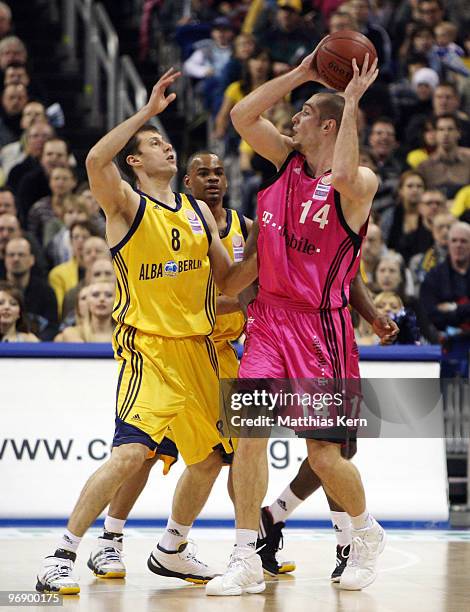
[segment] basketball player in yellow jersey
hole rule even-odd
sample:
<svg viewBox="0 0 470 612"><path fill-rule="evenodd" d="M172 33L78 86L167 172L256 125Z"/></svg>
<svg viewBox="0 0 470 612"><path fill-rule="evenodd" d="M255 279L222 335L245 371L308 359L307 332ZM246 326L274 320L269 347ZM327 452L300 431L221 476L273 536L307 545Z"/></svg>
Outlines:
<svg viewBox="0 0 470 612"><path fill-rule="evenodd" d="M126 577L126 568L122 560L122 546L124 525L139 496L146 484L151 470L159 458L165 462L164 474L168 472L172 460L176 460L178 450L172 441L166 439L159 447L159 455L152 459L146 461L140 470L125 481L111 501L105 522L103 535L98 539L97 546L91 554L88 565L95 575L104 578ZM223 199L227 189L227 181L222 161L214 154L207 152L198 152L191 156L187 166L187 173L184 179L185 186L196 199L206 201L216 221L219 235L232 260L239 261L243 258L245 240L253 222L236 211L223 208ZM216 301L216 323L212 338L217 349L220 377L236 378L238 371L238 359L229 341L237 339L242 332L245 321L238 299L219 294ZM231 455L225 457L230 464ZM230 482L229 479L229 493L232 497Z"/></svg>
<svg viewBox="0 0 470 612"><path fill-rule="evenodd" d="M188 547L187 536L191 526L207 499L222 464L222 453L232 451L230 441L220 437L216 424L218 417L218 367L216 350L209 336L215 323L215 281L219 289L234 297L257 277L256 257L234 264L220 241L215 220L204 202L171 191L170 183L177 170L173 149L147 121L163 111L177 95L164 93L179 75L171 69L154 86L148 103L133 116L109 132L91 150L87 158L87 169L92 191L106 214L106 231L118 279L118 287L114 314L117 324L114 339L115 354L120 366L116 404L116 424L111 457L87 482L53 555L45 558L38 573L37 590L44 592L78 593L79 587L72 574L77 549L84 533L109 503L126 479L139 471L149 456L159 452L158 446L170 432L187 466L177 485L167 529L150 556L148 565L153 573L206 583L216 572L198 560ZM136 189L122 179L113 161L116 156L121 167L136 185Z"/></svg>
<svg viewBox="0 0 470 612"><path fill-rule="evenodd" d="M227 180L223 164L217 155L209 152L199 152L192 155L188 163L187 172L184 181L185 185L197 199L205 201L214 216L222 243L229 254L232 261L238 262L243 260L245 242L253 222L237 211L223 207L223 199L227 189ZM238 374L238 358L230 342L239 339L245 324L245 317L241 310L238 298L231 298L220 294L217 298L217 314L216 323L212 337L216 347L219 361L219 370L220 378L236 378Z"/></svg>

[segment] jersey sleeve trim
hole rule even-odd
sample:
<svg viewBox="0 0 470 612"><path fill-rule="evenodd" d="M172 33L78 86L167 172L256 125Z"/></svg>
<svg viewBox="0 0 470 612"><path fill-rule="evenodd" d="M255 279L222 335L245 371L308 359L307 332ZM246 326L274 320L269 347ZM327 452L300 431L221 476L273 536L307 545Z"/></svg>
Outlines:
<svg viewBox="0 0 470 612"><path fill-rule="evenodd" d="M122 240L118 244L113 247L110 247L111 254L113 258L127 243L131 238L138 228L142 220L146 207L146 202L145 198L141 195L139 207L136 214L132 224L129 230Z"/></svg>
<svg viewBox="0 0 470 612"><path fill-rule="evenodd" d="M210 248L212 237L206 220L195 198L191 195L187 194L188 200L193 208L200 219L205 229L208 241Z"/></svg>
<svg viewBox="0 0 470 612"><path fill-rule="evenodd" d="M362 236L353 231L347 223L344 216L341 205L340 193L336 190L334 190L334 198L336 211L341 225L346 232L350 237L352 241L355 248L359 248L362 242Z"/></svg>
<svg viewBox="0 0 470 612"><path fill-rule="evenodd" d="M242 233L243 236L245 241L247 240L248 236L248 232L244 215L239 211L237 209L236 213L238 217Z"/></svg>
<svg viewBox="0 0 470 612"><path fill-rule="evenodd" d="M271 177L265 181L261 183L259 187L258 192L262 191L276 182L282 175L288 166L291 160L297 155L297 151L293 150L287 157L277 172Z"/></svg>

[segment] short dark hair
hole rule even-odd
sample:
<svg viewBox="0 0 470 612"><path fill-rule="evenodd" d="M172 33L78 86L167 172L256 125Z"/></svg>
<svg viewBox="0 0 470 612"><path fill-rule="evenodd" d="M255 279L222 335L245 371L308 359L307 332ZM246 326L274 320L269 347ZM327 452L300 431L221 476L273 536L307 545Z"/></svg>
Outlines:
<svg viewBox="0 0 470 612"><path fill-rule="evenodd" d="M459 130L461 129L459 120L457 116L455 114L451 113L447 113L434 117L433 120L433 125L436 130L437 128L437 123L442 119L451 119L454 123L456 128Z"/></svg>
<svg viewBox="0 0 470 612"><path fill-rule="evenodd" d="M378 118L374 119L371 125L371 130L376 124L381 123L392 125L395 131L395 123L390 117L384 116L379 116Z"/></svg>
<svg viewBox="0 0 470 612"><path fill-rule="evenodd" d="M418 0L418 6L424 3L434 3L438 4L439 8L442 10L443 10L443 4L441 0Z"/></svg>
<svg viewBox="0 0 470 612"><path fill-rule="evenodd" d="M137 178L133 169L126 161L129 155L134 155L139 152L139 146L140 144L139 135L144 132L155 132L160 134L159 130L152 124L146 123L136 131L126 144L116 156L116 162L121 172L124 176L131 184L135 184L136 178Z"/></svg>
<svg viewBox="0 0 470 612"><path fill-rule="evenodd" d="M0 187L0 193L6 192L10 192L14 197L14 192L12 188L6 184Z"/></svg>
<svg viewBox="0 0 470 612"><path fill-rule="evenodd" d="M452 90L454 94L458 99L459 97L459 91L457 87L454 83L447 81L443 81L436 86L436 89L444 87Z"/></svg>
<svg viewBox="0 0 470 612"><path fill-rule="evenodd" d="M223 166L223 161L219 156L218 154L212 151L206 150L199 150L192 154L188 160L186 166L186 172L188 175L195 160L195 159L204 155L213 155L217 156L222 163Z"/></svg>
<svg viewBox="0 0 470 612"><path fill-rule="evenodd" d="M69 232L70 230L70 236L71 236L74 229L78 226L88 231L91 237L92 236L97 236L97 234L93 225L88 221L75 221L71 226Z"/></svg>
<svg viewBox="0 0 470 612"><path fill-rule="evenodd" d="M338 131L341 124L345 103L345 98L337 94L325 93L320 93L315 95L315 104L319 112L320 122L329 119L334 119L336 122L336 130Z"/></svg>

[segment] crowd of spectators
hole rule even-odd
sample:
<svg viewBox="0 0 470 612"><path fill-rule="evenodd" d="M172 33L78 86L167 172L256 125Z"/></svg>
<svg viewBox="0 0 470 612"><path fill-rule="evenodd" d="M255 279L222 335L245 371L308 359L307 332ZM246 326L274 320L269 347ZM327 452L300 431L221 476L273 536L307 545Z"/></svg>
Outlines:
<svg viewBox="0 0 470 612"><path fill-rule="evenodd" d="M450 351L470 348L470 14L468 2L434 0L176 0L172 2L156 2L157 25L171 49L178 48L186 85L204 107L209 127L207 146L222 153L228 166L238 171L240 190L232 188L230 204L251 217L256 217L256 193L261 182L276 170L238 137L230 122L230 108L267 80L294 68L325 34L347 29L361 31L374 43L379 57L380 76L363 98L358 121L362 164L369 166L380 178L361 259L361 273L380 312L389 312L401 324L399 343L443 343ZM34 336L41 340L98 341L110 337L114 273L104 235L104 218L87 185L78 183L73 144L62 140L55 113L49 112L47 94L29 71L27 42L16 37L8 5L0 1L0 83L4 83L0 103L0 247L0 341L20 341ZM291 131L291 119L306 98L324 88L309 82L278 103L266 116L287 136ZM378 343L370 328L358 319L357 336L359 343Z"/></svg>

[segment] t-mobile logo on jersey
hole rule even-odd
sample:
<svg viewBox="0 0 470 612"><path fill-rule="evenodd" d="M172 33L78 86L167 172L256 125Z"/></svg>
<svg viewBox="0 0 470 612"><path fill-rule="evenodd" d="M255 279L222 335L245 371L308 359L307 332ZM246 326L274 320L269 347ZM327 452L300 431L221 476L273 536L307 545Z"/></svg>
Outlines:
<svg viewBox="0 0 470 612"><path fill-rule="evenodd" d="M273 214L267 211L264 211L262 217L263 224L266 225L270 223L273 217Z"/></svg>

